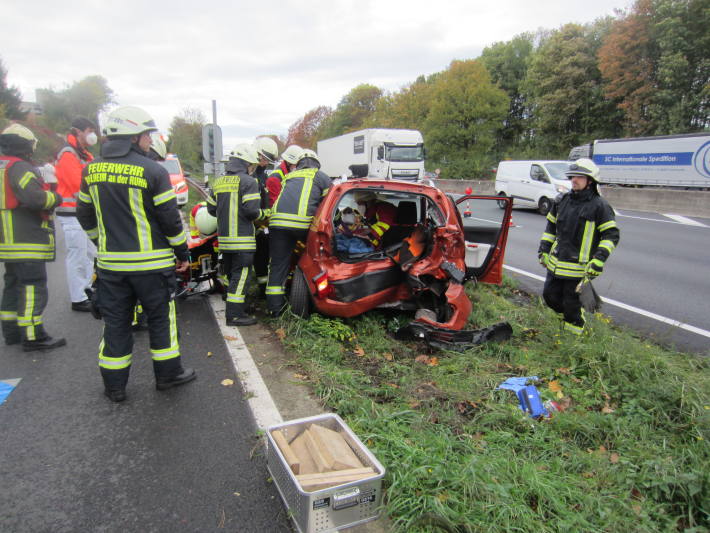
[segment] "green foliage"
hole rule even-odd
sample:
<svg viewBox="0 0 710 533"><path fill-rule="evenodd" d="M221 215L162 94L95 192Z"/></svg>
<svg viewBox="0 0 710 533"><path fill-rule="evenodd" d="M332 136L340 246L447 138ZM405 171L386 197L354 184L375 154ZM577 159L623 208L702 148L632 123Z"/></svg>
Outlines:
<svg viewBox="0 0 710 533"><path fill-rule="evenodd" d="M431 162L445 167L444 177L471 178L484 170L496 140L496 134L505 117L508 107L508 100L504 91L494 86L484 65L480 60L453 61L449 68L441 74L431 92L431 105L425 125L425 137Z"/></svg>
<svg viewBox="0 0 710 533"><path fill-rule="evenodd" d="M0 60L0 120L5 119L3 118L18 120L25 118L26 113L23 113L20 109L20 105L22 101L19 89L16 86L7 86L7 71L1 59Z"/></svg>
<svg viewBox="0 0 710 533"><path fill-rule="evenodd" d="M295 144L304 148L316 149L317 135L324 122L331 116L333 112L331 108L327 106L319 106L309 111L300 119L289 127L286 145Z"/></svg>
<svg viewBox="0 0 710 533"><path fill-rule="evenodd" d="M430 109L432 90L439 76L437 73L426 78L422 75L413 83L394 93L383 96L378 100L373 113L365 120L364 127L381 128L395 128L423 130Z"/></svg>
<svg viewBox="0 0 710 533"><path fill-rule="evenodd" d="M173 118L168 132L169 138L168 148L169 152L174 153L179 157L182 165L192 173L199 173L202 168L202 129L206 122L204 114L199 110L191 108L185 108L180 115Z"/></svg>
<svg viewBox="0 0 710 533"><path fill-rule="evenodd" d="M520 293L508 278L502 287L479 286L468 291L475 307L470 322L484 326L507 317L515 334L509 342L484 345L463 353L439 352L433 354L420 344L395 342L384 332L393 330L408 317L375 312L345 321L358 342L337 340L329 331L337 319L297 320L281 318L287 344L297 352L299 361L327 406L340 414L387 468L385 510L399 532L443 531L611 531L706 531L710 524L710 371L709 359L663 350L613 326L603 314L590 317L590 335L581 338L561 333L557 317L536 298ZM520 411L513 393L495 389L507 376L537 375L542 396L563 403L565 410L544 421L534 421Z"/></svg>
<svg viewBox="0 0 710 533"><path fill-rule="evenodd" d="M342 98L334 112L326 117L322 122L317 133L317 140L331 138L351 131L355 131L361 128L368 116L374 112L378 100L382 95L382 89L369 84L361 84L354 88Z"/></svg>
<svg viewBox="0 0 710 533"><path fill-rule="evenodd" d="M98 116L100 112L106 109L113 101L113 92L110 88L106 79L101 76L92 75L75 82L70 86L60 91L56 91L50 88L37 89L37 99L44 111L40 120L42 125L57 132L67 132L73 119L78 116L84 116L99 124Z"/></svg>

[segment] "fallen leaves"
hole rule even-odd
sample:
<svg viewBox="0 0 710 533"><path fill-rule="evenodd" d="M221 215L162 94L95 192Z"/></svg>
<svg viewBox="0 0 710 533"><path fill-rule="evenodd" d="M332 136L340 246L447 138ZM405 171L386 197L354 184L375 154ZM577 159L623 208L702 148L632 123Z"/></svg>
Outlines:
<svg viewBox="0 0 710 533"><path fill-rule="evenodd" d="M364 357L365 353L365 351L361 346L357 345L353 351L354 354L359 357Z"/></svg>
<svg viewBox="0 0 710 533"><path fill-rule="evenodd" d="M225 335L224 338L225 340L232 341L237 341L238 339L238 338L233 336L227 335Z"/></svg>
<svg viewBox="0 0 710 533"><path fill-rule="evenodd" d="M394 359L394 357L392 353L386 352L383 354L384 359L388 361L393 361Z"/></svg>
<svg viewBox="0 0 710 533"><path fill-rule="evenodd" d="M213 355L211 351L208 351L206 355L208 356L206 357L212 357L212 355Z"/></svg>
<svg viewBox="0 0 710 533"><path fill-rule="evenodd" d="M428 365L429 366L438 366L439 362L438 357L430 357L426 355L422 354L420 355L419 355L415 358L415 362L417 362Z"/></svg>
<svg viewBox="0 0 710 533"><path fill-rule="evenodd" d="M235 382L231 379L225 379L221 381L221 385L226 386L232 386L234 383Z"/></svg>
<svg viewBox="0 0 710 533"><path fill-rule="evenodd" d="M284 328L278 328L275 333L282 342L286 335L286 330L285 332Z"/></svg>

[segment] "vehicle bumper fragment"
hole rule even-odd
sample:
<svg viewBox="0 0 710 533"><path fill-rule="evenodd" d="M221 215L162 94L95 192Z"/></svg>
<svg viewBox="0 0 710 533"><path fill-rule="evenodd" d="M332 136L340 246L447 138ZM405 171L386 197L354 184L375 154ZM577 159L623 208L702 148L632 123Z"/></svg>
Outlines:
<svg viewBox="0 0 710 533"><path fill-rule="evenodd" d="M512 326L507 322L501 322L485 328L473 330L461 330L457 331L435 327L418 322L411 322L406 326L401 327L395 334L395 339L405 341L422 340L434 348L450 350L462 352L474 346L493 341L498 342L510 339L512 335Z"/></svg>

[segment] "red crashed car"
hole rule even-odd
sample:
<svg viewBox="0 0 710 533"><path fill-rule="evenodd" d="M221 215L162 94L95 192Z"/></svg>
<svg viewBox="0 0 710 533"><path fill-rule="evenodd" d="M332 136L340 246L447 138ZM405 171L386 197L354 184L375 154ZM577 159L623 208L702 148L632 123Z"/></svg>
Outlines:
<svg viewBox="0 0 710 533"><path fill-rule="evenodd" d="M512 204L499 208L500 197L490 196L464 196L457 199L433 187L410 182L373 180L349 180L332 187L320 206L310 226L305 249L296 266L289 295L292 311L306 317L313 309L326 316L352 317L375 308L390 308L415 311L415 323L427 327L429 331L449 332L463 330L472 307L463 285L470 280L500 284ZM377 202L387 202L389 212L396 210L394 222L375 246L357 236L363 233L352 229L367 223L362 217L363 206L355 200L363 195L363 191L375 192Z"/></svg>

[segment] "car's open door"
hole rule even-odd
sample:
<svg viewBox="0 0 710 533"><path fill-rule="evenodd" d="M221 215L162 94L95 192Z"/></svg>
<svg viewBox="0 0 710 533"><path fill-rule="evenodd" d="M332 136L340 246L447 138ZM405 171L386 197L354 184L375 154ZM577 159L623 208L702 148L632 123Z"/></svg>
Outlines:
<svg viewBox="0 0 710 533"><path fill-rule="evenodd" d="M502 283L502 275L504 255L511 218L512 203L511 199L492 196L481 196L465 195L455 200L462 224L465 238L467 278L487 283L498 284Z"/></svg>

